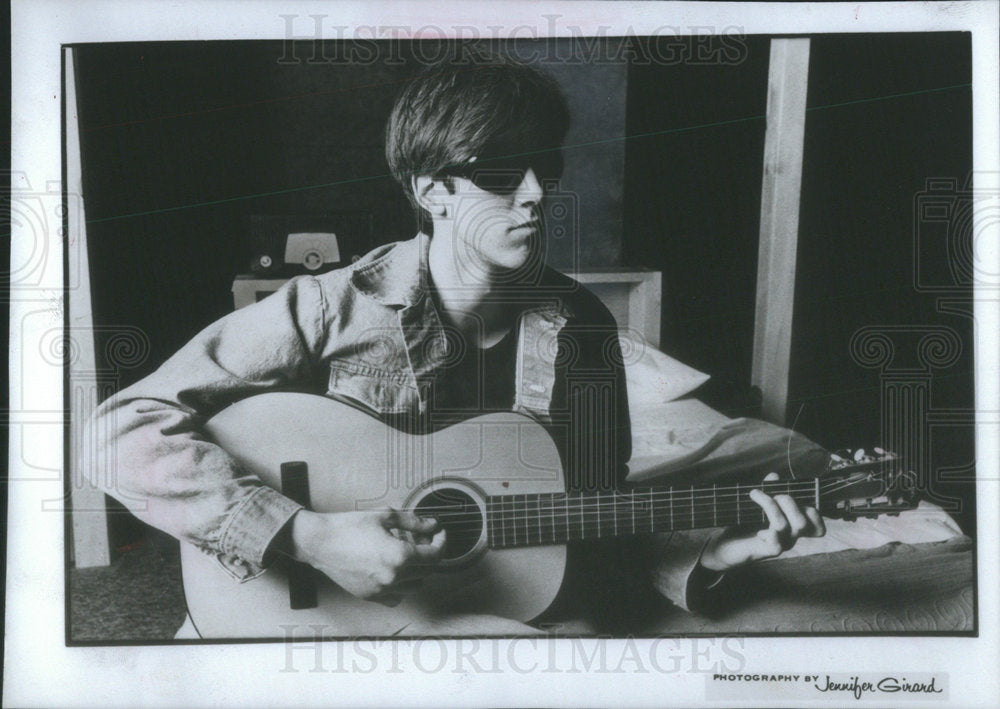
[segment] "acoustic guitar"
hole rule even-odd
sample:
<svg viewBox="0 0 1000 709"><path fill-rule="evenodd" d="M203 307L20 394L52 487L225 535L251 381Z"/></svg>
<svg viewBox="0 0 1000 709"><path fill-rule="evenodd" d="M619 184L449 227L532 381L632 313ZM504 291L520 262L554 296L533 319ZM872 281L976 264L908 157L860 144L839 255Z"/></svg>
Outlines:
<svg viewBox="0 0 1000 709"><path fill-rule="evenodd" d="M850 461L832 477L751 484L638 488L625 492L566 493L558 449L542 426L526 416L510 413L484 415L426 435L400 431L349 405L326 398L302 394L274 393L244 399L219 413L206 424L207 434L268 486L283 490L282 472L305 471L297 480L286 474L283 491L323 513L392 507L435 518L447 531L443 559L420 589L394 608L352 596L321 574L287 559L252 580L237 584L212 557L187 544L182 545L183 582L189 613L200 635L206 638L285 638L289 628L313 627L327 637L389 636L417 621L452 613L484 613L525 622L538 616L552 603L562 584L567 541L735 525L767 527L766 515L747 493L757 487L771 495L786 494L830 517L852 518L898 512L916 506L912 475L897 472L887 459L856 465Z"/></svg>

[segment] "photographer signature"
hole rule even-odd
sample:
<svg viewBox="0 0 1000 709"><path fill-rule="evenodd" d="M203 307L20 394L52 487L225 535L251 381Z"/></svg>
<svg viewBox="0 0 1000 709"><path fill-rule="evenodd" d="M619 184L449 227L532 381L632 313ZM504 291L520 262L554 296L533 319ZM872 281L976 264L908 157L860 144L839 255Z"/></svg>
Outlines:
<svg viewBox="0 0 1000 709"><path fill-rule="evenodd" d="M830 676L826 674L825 685L815 684L814 687L821 692L849 692L858 700L866 693L894 693L898 692L939 694L945 690L935 687L936 677L932 677L930 682L908 682L905 677L901 678L888 676L874 682L870 681L860 681L858 676L851 677L848 682L837 682L832 680Z"/></svg>

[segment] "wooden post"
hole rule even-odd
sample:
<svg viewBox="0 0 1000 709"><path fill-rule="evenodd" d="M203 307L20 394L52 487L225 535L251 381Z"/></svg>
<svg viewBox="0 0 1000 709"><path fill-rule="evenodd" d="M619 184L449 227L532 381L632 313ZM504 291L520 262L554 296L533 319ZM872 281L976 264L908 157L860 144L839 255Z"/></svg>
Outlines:
<svg viewBox="0 0 1000 709"><path fill-rule="evenodd" d="M792 328L795 276L810 40L805 38L771 40L763 176L752 376L752 382L762 390L764 418L779 424L785 424Z"/></svg>
<svg viewBox="0 0 1000 709"><path fill-rule="evenodd" d="M73 558L76 568L110 565L110 550L104 492L87 477L82 460L82 426L98 403L98 382L90 289L84 208L81 200L81 209L69 211L69 231L67 243L76 245L68 250L70 273L78 274L77 287L66 294L71 300L69 308L71 335L75 340L80 353L70 366L70 396L72 400L66 407L71 411L70 466L66 472L69 476L72 524ZM82 196L82 174L75 88L74 55L72 48L65 48L66 152L66 190L69 195Z"/></svg>

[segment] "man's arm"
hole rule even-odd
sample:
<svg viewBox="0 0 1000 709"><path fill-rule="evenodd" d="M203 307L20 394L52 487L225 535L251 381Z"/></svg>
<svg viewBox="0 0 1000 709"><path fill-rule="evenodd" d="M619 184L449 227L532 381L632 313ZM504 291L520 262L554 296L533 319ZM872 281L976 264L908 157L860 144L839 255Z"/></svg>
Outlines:
<svg viewBox="0 0 1000 709"><path fill-rule="evenodd" d="M141 519L216 556L225 569L241 581L257 575L276 553L282 552L313 565L352 594L391 605L413 589L438 560L446 538L435 521L388 509L349 513L312 513L242 470L232 456L204 437L201 427L207 418L236 400L278 389L305 389L323 393L327 384L323 353L333 351L337 344L325 341L338 328L317 279L306 277L294 279L262 302L237 311L209 326L151 375L101 404L87 425L85 457L89 474Z"/></svg>
<svg viewBox="0 0 1000 709"><path fill-rule="evenodd" d="M294 279L262 302L235 312L208 326L155 372L100 404L88 424L84 441L84 468L93 480L145 522L218 555L222 564L235 576L244 580L260 572L267 545L301 507L241 469L231 456L204 437L201 427L207 418L236 400L271 390L307 386L315 381L328 327L325 299L316 278L306 277Z"/></svg>

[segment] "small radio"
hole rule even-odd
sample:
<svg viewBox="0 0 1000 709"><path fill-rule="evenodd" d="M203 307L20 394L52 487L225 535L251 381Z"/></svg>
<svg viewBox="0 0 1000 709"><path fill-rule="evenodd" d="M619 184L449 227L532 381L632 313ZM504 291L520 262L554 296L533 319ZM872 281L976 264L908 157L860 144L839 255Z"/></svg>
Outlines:
<svg viewBox="0 0 1000 709"><path fill-rule="evenodd" d="M372 223L372 215L368 212L336 212L323 214L273 215L250 215L251 272L270 277L290 277L296 275L321 273L354 262L374 247Z"/></svg>

